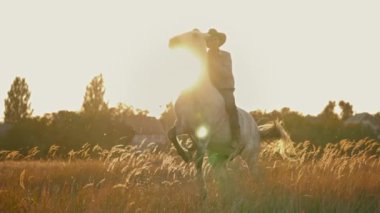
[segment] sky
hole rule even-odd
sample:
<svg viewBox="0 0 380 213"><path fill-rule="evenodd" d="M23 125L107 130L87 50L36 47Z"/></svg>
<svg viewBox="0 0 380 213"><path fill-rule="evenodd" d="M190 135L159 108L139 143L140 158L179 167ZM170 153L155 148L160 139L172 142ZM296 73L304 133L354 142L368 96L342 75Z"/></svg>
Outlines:
<svg viewBox="0 0 380 213"><path fill-rule="evenodd" d="M158 116L169 102L174 101L181 90L191 83L195 73L191 56L184 53L176 53L168 48L169 39L178 34L197 28L205 32L212 27L226 34L228 39L221 49L231 52L236 86L235 96L237 105L247 111L260 110L270 111L287 107L305 114L317 115L330 100L344 100L353 104L355 113L364 112L380 112L379 84L380 74L380 1L323 0L315 1L293 0L244 1L202 0L183 1L173 0L149 1L127 1L67 0L63 1L43 0L26 1L14 0L10 1L0 0L0 121L3 117L4 100L16 75L26 78L31 94L31 104L35 115L62 110L80 110L86 87L92 78L99 74L103 75L106 90L105 99L111 107L120 102L142 109L150 110L151 115Z"/></svg>

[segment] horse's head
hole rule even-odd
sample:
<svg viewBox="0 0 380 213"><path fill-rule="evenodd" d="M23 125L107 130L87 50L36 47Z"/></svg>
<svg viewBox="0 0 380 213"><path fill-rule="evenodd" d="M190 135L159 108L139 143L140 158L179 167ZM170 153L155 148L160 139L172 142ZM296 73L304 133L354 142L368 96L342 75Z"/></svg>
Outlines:
<svg viewBox="0 0 380 213"><path fill-rule="evenodd" d="M204 54L207 52L206 39L206 34L198 30L198 29L194 29L194 30L172 37L169 42L169 47L172 48L185 48L195 52L195 53L200 54Z"/></svg>

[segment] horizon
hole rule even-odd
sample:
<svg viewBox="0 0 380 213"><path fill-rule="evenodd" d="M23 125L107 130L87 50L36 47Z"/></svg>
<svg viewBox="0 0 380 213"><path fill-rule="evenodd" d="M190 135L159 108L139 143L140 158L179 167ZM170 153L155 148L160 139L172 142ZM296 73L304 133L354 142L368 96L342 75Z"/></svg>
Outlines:
<svg viewBox="0 0 380 213"><path fill-rule="evenodd" d="M165 110L166 104L173 102L179 93L195 79L191 59L185 54L177 55L168 48L168 41L173 36L197 28L204 32L213 27L227 35L227 40L222 49L231 52L236 88L235 95L237 106L247 111L273 111L286 107L306 115L318 115L329 101L345 101L351 103L355 113L367 112L373 114L380 111L380 100L377 93L380 51L380 33L376 21L380 19L380 3L370 2L364 4L334 0L309 3L293 0L285 3L280 1L266 2L237 3L212 1L208 2L196 1L181 4L175 1L151 2L89 2L68 1L60 3L39 0L32 2L25 2L22 7L15 1L3 3L0 9L0 25L2 29L0 36L0 103L1 121L4 116L4 100L16 75L25 78L31 92L30 102L36 116L61 110L80 111L86 87L93 77L102 73L104 78L105 100L111 106L121 103L149 111L156 117Z"/></svg>

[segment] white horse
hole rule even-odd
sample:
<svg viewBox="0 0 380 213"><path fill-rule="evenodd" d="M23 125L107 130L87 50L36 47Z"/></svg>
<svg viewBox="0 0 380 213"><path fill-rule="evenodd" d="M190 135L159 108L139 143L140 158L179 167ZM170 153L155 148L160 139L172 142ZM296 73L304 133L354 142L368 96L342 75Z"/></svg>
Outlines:
<svg viewBox="0 0 380 213"><path fill-rule="evenodd" d="M201 32L197 29L181 34L170 39L169 48L182 47L187 48L197 55L203 63L203 70L198 83L192 88L181 93L177 99L174 108L176 116L176 121L174 127L169 131L168 135L173 144L182 158L188 162L192 160L192 153L181 145L177 140L178 135L186 134L190 136L195 146L196 152L195 162L197 170L197 175L201 184L205 191L202 169L203 159L207 152L210 162L215 166L222 166L236 155L240 154L247 163L251 170L255 170L256 164L258 157L260 145L260 134L256 123L250 114L238 107L238 115L240 127L240 145L231 143L231 134L228 114L225 108L224 100L218 91L212 84L209 78L208 71L207 49L205 37L207 34Z"/></svg>

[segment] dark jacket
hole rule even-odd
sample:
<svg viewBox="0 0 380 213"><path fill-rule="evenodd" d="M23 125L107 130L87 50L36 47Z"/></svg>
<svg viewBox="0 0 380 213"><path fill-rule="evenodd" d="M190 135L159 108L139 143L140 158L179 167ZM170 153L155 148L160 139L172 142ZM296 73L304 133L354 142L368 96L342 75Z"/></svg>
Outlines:
<svg viewBox="0 0 380 213"><path fill-rule="evenodd" d="M208 59L209 65L208 70L211 82L212 82L214 86L218 89L234 89L234 78L232 72L232 62L230 53L222 50L218 50L220 51L209 51L208 54Z"/></svg>

